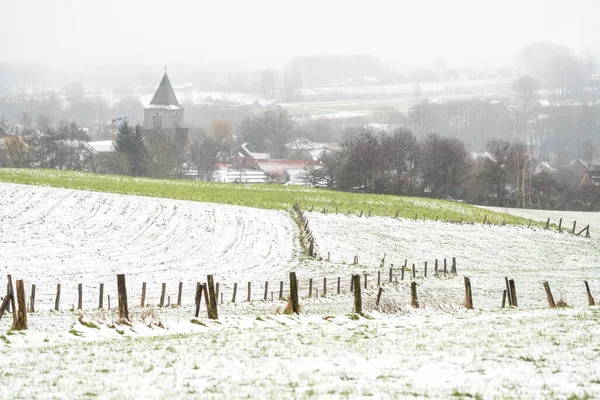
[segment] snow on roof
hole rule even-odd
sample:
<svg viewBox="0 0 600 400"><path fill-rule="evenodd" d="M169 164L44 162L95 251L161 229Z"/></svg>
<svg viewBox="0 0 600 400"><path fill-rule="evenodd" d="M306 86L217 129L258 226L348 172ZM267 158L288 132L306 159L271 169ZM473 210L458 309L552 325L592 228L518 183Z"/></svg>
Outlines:
<svg viewBox="0 0 600 400"><path fill-rule="evenodd" d="M269 153L260 153L250 152L251 156L256 160L269 160L271 156L271 154Z"/></svg>
<svg viewBox="0 0 600 400"><path fill-rule="evenodd" d="M104 140L102 141L98 141L88 142L89 146L90 146L96 151L99 153L107 153L114 152L113 140Z"/></svg>
<svg viewBox="0 0 600 400"><path fill-rule="evenodd" d="M324 143L317 143L310 140L304 137L300 137L292 142L285 145L288 149L293 150L317 150L326 148L328 146Z"/></svg>

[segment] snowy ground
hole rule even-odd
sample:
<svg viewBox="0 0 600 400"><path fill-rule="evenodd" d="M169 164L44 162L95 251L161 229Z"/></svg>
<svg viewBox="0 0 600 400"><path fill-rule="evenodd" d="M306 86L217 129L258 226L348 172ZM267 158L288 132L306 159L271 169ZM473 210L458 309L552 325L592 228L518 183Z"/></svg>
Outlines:
<svg viewBox="0 0 600 400"><path fill-rule="evenodd" d="M206 281L206 274L214 274L216 281L229 286L235 282L250 281L263 282L267 278L285 277L288 271L297 269L299 246L295 237L297 228L287 213L225 205L108 194L2 183L0 189L0 284L9 273L16 279L24 279L27 288L36 283L36 308L53 308L57 282L62 284L61 302L63 309L77 303L77 284L84 283L84 307L98 306L98 284L105 283L105 294L116 300L116 273L125 273L130 292L139 298L142 282L147 282L147 302L157 304L161 285L167 282L167 295L175 302L179 281L183 282L183 301L193 302L196 281Z"/></svg>
<svg viewBox="0 0 600 400"><path fill-rule="evenodd" d="M387 278L387 269L378 268L381 260L386 254L386 265L401 266L407 260L410 268L415 262L420 289L434 302L460 302L464 298L463 279L432 278L434 260L457 258L458 274L471 277L474 301L478 307L496 307L500 304L505 286L504 277L514 278L521 307L543 307L546 303L542 282L548 280L556 298L562 296L569 304L583 306L588 303L583 283L584 279L600 294L600 241L544 229L509 226L495 226L479 224L459 224L429 221L418 221L380 217L362 218L355 216L314 213L307 214L314 235L318 251L324 258L329 254L333 262L352 263L354 255L358 254L359 262L372 279L379 269ZM428 262L428 278L424 278L424 262ZM400 271L396 268L394 275L399 277Z"/></svg>
<svg viewBox="0 0 600 400"><path fill-rule="evenodd" d="M222 205L115 195L0 183L0 286L6 274L38 285L37 312L29 315L29 330L22 333L10 331L11 319L0 319L0 388L0 398L140 398L224 398L363 397L390 398L407 397L560 398L600 397L600 307L588 307L582 280L587 279L597 302L600 298L600 241L542 229L465 224L314 213L307 213L322 261L307 261L300 253L297 227L288 213ZM194 282L205 281L206 273L214 273L225 296L217 323L207 320L204 304L197 323L192 323ZM287 293L287 272L297 270L301 285L303 316L295 317L280 314L287 304L277 298L280 281L285 281L284 297ZM115 273L126 273L133 327L115 324ZM183 307L138 307L141 281L148 282L148 302L156 305L163 281L174 303L177 282L184 281ZM353 299L348 287L350 273L368 273L368 289L363 294L364 309L371 319L350 317ZM499 309L506 276L515 279L520 309ZM432 276L434 259L453 258L458 259L458 275ZM561 295L572 308L548 310L541 282L548 280L557 300ZM98 283L104 282L113 300L112 310L97 310ZM471 277L475 310L465 311L463 274ZM79 311L70 309L76 303L78 282L84 282L83 322L93 322L98 328L82 325ZM327 277L327 297L307 298L309 277L322 296L323 277ZM401 279L399 265L416 263L417 277ZM418 282L419 310L410 307L410 280ZM375 309L377 271L381 273L384 291L379 311ZM56 282L63 283L61 311L53 311ZM270 281L269 292L275 292L274 301L262 301L265 279ZM245 302L247 281L253 282L253 302ZM231 284L239 282L237 303L231 304ZM341 295L335 294L338 275L342 280ZM429 262L429 277L424 277L424 261ZM351 265L355 254L359 254L359 266ZM394 283L387 283L391 263ZM379 266L385 252L385 266Z"/></svg>
<svg viewBox="0 0 600 400"><path fill-rule="evenodd" d="M576 231L578 232L586 226L590 224L590 235L597 240L600 239L600 212L588 212L543 210L525 209L506 208L500 207L484 207L494 211L545 222L549 218L551 219L551 223L558 225L560 219L563 218L563 229L571 230L573 226L573 222L576 221Z"/></svg>

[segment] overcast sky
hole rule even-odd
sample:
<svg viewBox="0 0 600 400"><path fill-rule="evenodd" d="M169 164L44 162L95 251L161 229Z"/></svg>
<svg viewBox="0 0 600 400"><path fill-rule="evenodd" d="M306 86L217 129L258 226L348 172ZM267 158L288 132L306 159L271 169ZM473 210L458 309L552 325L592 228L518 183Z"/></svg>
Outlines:
<svg viewBox="0 0 600 400"><path fill-rule="evenodd" d="M515 51L530 41L545 40L568 46L581 55L589 45L592 53L600 52L600 0L446 0L390 1L372 0L359 1L317 0L287 1L283 0L209 1L146 0L0 0L0 62L39 62L55 66L103 63L161 64L165 62L189 62L207 64L241 64L252 68L279 67L291 57L303 55L346 54L371 54L380 56L386 64L413 66L430 65L435 58L445 58L449 66L482 65L502 65L512 63Z"/></svg>

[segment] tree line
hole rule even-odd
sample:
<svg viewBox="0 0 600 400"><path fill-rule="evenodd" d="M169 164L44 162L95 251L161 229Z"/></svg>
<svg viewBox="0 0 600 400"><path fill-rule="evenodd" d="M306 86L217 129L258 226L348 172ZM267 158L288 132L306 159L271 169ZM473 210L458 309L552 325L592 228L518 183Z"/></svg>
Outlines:
<svg viewBox="0 0 600 400"><path fill-rule="evenodd" d="M397 128L390 132L381 131L377 132L367 126L357 129L352 138L342 143L340 150L326 153L322 158L322 167L313 169L307 174L312 183L338 190L451 199L482 205L524 208L600 210L600 190L596 187L580 187L579 183L583 177L583 172L573 173L566 168L555 171L538 169L539 163L532 156L527 145L521 142L502 140L492 140L487 143L486 152L471 154L461 140L432 133L419 138L408 128Z"/></svg>

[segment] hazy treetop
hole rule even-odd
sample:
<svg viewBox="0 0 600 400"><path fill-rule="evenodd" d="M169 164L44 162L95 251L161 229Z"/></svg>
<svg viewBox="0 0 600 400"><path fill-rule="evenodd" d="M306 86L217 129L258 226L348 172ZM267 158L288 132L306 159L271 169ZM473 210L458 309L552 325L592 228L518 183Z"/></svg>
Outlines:
<svg viewBox="0 0 600 400"><path fill-rule="evenodd" d="M573 2L562 0L429 0L414 2L383 1L308 0L293 2L274 0L235 1L123 0L14 0L2 2L2 23L0 27L0 62L38 62L54 65L75 65L97 63L128 63L161 64L165 61L216 64L241 64L255 68L279 67L293 56L331 54L372 54L380 57L388 64L403 66L431 65L436 58L444 58L449 66L457 67L469 65L504 65L512 62L516 50L528 42L544 40L567 46L580 55L589 47L593 53L600 48L600 27L595 20L600 10L600 3L596 0L580 0Z"/></svg>

